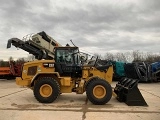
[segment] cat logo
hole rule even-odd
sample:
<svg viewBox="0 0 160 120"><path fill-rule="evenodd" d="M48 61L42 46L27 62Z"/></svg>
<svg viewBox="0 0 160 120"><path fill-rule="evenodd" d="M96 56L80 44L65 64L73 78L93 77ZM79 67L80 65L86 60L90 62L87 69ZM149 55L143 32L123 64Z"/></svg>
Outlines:
<svg viewBox="0 0 160 120"><path fill-rule="evenodd" d="M54 67L54 63L44 63L43 66L46 67Z"/></svg>

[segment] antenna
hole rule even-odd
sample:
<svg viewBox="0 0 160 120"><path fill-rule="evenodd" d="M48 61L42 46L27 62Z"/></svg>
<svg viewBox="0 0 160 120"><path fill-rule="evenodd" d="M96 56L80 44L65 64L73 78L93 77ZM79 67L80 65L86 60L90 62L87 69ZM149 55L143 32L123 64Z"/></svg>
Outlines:
<svg viewBox="0 0 160 120"><path fill-rule="evenodd" d="M78 47L73 43L72 39L70 40L72 44L76 47Z"/></svg>

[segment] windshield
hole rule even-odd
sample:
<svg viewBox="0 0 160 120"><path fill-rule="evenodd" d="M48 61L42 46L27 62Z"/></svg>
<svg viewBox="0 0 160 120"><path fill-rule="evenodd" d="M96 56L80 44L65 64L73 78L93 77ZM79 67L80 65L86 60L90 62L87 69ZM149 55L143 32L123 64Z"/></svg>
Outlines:
<svg viewBox="0 0 160 120"><path fill-rule="evenodd" d="M79 55L78 49L58 49L57 51L56 62L63 62L71 64L80 64Z"/></svg>
<svg viewBox="0 0 160 120"><path fill-rule="evenodd" d="M79 52L76 48L76 50L73 50L73 55L72 53L75 63L76 64L80 64L80 61Z"/></svg>

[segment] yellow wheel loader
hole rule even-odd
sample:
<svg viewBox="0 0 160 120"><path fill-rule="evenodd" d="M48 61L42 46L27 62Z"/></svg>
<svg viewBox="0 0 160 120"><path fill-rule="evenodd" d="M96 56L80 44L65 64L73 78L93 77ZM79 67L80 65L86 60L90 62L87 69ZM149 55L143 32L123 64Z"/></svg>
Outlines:
<svg viewBox="0 0 160 120"><path fill-rule="evenodd" d="M113 74L113 67L111 63L112 62L99 60L98 58L87 61L87 57L80 54L78 47L69 47L71 46L62 47L59 43L42 31L41 32L29 37L28 39L21 40L17 38L12 38L8 40L7 48L11 48L11 44L24 50L34 55L37 60L38 61L34 61L25 63L22 69L22 73L21 77L17 77L16 80L17 85L26 86L32 89L35 97L39 102L44 103L50 103L57 99L58 96L62 93L68 93L75 92L78 94L83 94L85 91L89 100L94 104L99 105L106 104L111 99L112 95L115 95L118 101L123 102L130 106L145 106L147 105L137 86L139 80L134 79L130 78L124 78L116 84L116 86L113 91L111 85ZM46 60L40 60L44 58Z"/></svg>
<svg viewBox="0 0 160 120"><path fill-rule="evenodd" d="M34 95L37 100L42 103L50 103L54 101L60 94L61 93L68 93L75 92L78 94L82 94L86 92L88 98L93 104L97 104L99 105L107 103L111 98L112 96L112 90L111 85L113 73L113 67L109 62L104 66L98 64L98 60L97 57L94 61L93 58L88 64L82 65L83 60L79 52L78 47L71 47L67 46L69 47L55 47L54 52L55 52L55 56L54 60L39 60L31 62L28 62L24 64L21 77L17 77L16 80L17 85L26 86L32 89L33 89Z"/></svg>

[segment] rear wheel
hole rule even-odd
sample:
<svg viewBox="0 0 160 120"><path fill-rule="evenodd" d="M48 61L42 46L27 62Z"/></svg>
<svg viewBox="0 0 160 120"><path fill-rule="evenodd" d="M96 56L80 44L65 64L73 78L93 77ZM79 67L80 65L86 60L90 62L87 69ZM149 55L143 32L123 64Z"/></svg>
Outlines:
<svg viewBox="0 0 160 120"><path fill-rule="evenodd" d="M110 84L106 81L102 79L97 79L99 78L95 79L89 82L86 89L86 93L88 98L93 104L100 105L106 104L111 98L112 96L112 89Z"/></svg>
<svg viewBox="0 0 160 120"><path fill-rule="evenodd" d="M34 88L34 95L37 100L42 103L50 103L54 101L59 96L60 92L60 87L58 82L54 79L50 77L44 77L40 79L35 83Z"/></svg>

